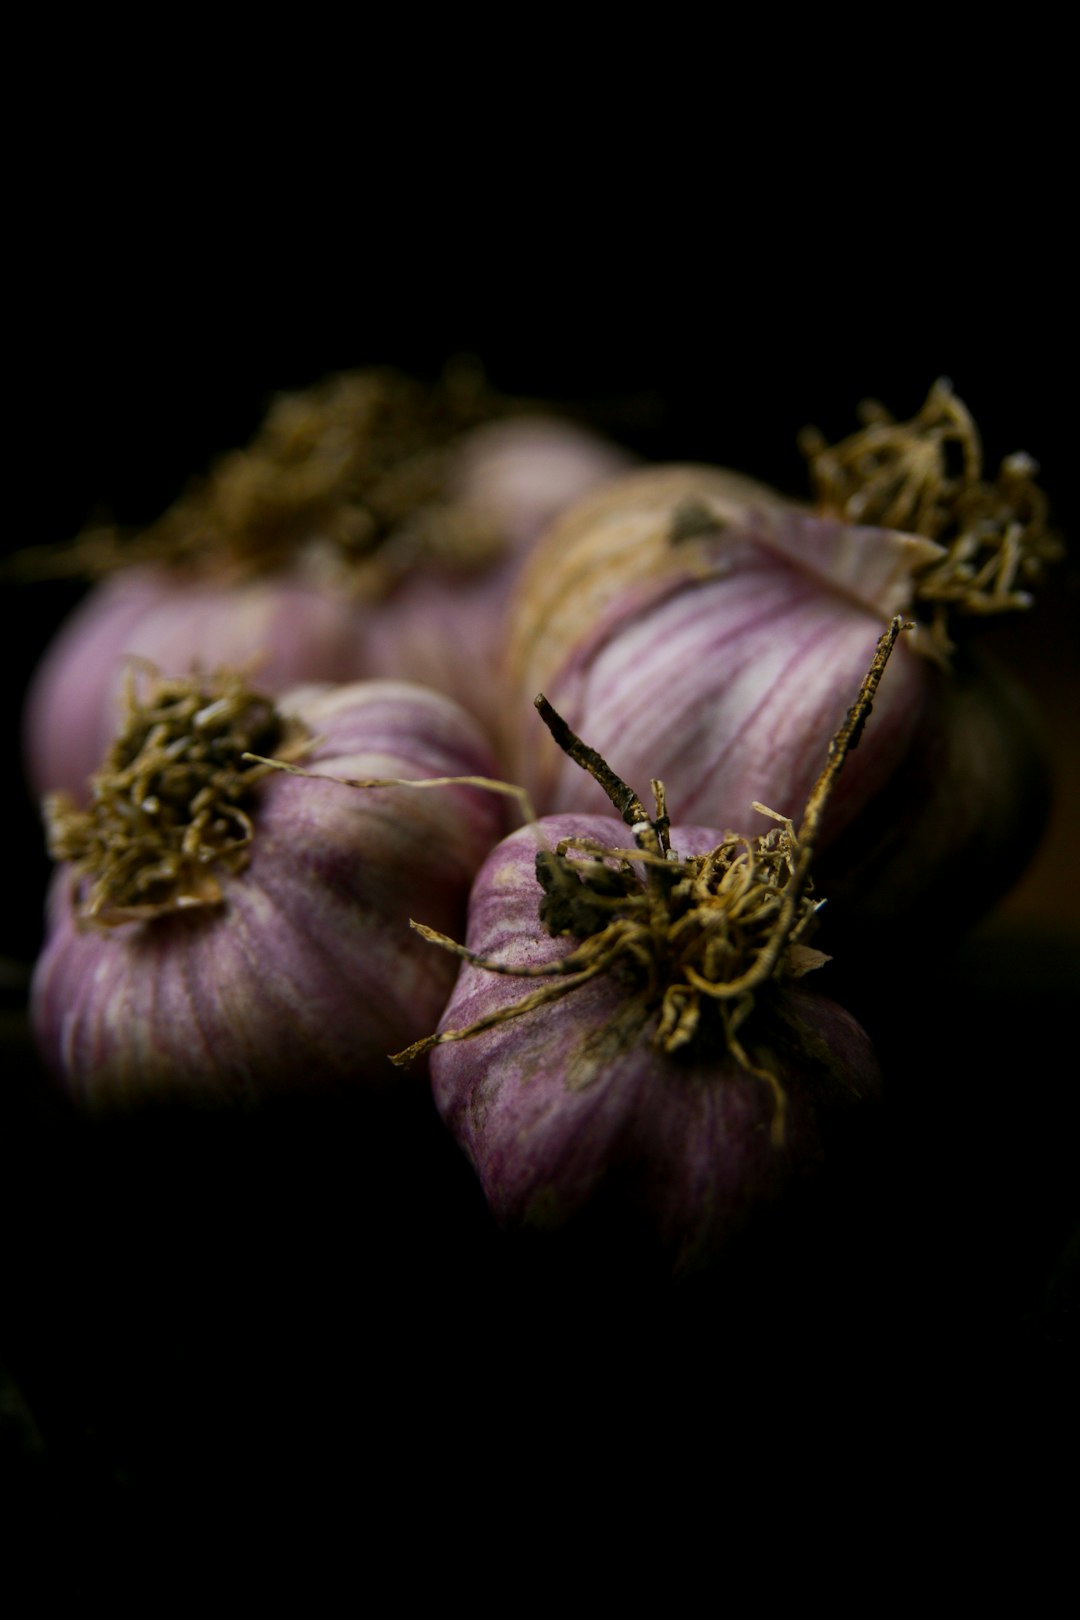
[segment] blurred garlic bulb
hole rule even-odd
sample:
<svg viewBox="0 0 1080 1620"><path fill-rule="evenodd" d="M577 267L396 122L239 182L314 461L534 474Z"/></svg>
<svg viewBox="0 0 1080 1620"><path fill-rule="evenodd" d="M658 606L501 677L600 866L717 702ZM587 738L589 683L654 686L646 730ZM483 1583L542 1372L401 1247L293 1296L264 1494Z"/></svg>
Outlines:
<svg viewBox="0 0 1080 1620"><path fill-rule="evenodd" d="M168 673L242 665L270 692L281 692L297 681L389 676L428 683L468 704L489 727L494 724L496 658L502 611L522 558L541 529L567 504L629 464L628 455L583 427L537 412L514 414L471 367L455 367L432 389L388 369L346 373L276 401L249 447L226 456L141 535L128 539L109 529L90 531L71 547L26 558L27 570L87 571L102 577L48 649L28 696L24 732L28 775L35 790L81 791L114 728L126 659L146 657Z"/></svg>

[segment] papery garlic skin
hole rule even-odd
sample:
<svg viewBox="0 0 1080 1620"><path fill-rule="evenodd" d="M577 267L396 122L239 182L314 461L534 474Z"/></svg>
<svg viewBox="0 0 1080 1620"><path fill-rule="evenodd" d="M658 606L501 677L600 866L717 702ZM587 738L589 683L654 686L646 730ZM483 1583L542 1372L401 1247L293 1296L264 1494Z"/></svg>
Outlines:
<svg viewBox="0 0 1080 1620"><path fill-rule="evenodd" d="M587 811L597 804L593 785L527 718L539 690L625 781L664 780L671 816L717 826L739 826L752 800L795 816L822 762L821 743L841 720L886 618L911 608L915 578L942 550L921 537L820 516L720 468L676 467L644 470L612 483L563 515L535 548L512 605L508 642L509 713L504 748L541 813ZM1046 773L1018 717L1024 707L1005 679L974 675L962 648L951 672L923 654L927 645L912 637L898 646L868 727L825 813L815 865L825 893L869 922L913 918L950 864L977 850L980 869L951 918L947 901L938 915L944 926L966 925L1015 879L1046 812ZM935 776L964 795L971 727L987 740L990 756L960 803L933 793ZM877 854L863 862L865 885L843 884L846 862L833 853L846 835ZM906 793L908 808L899 821L890 815L893 790ZM874 828L859 826L873 806Z"/></svg>
<svg viewBox="0 0 1080 1620"><path fill-rule="evenodd" d="M471 877L502 828L502 802L478 789L456 786L438 794L391 787L366 792L274 773L257 786L251 863L224 883L225 904L103 931L76 921L72 872L59 868L49 894L47 939L33 979L31 1013L36 1040L48 1065L79 1104L98 1107L171 1099L213 1103L294 1091L382 1086L394 1078L385 1053L432 1026L453 982L454 966L408 930L410 915L439 914L448 929L460 927ZM367 778L491 774L492 761L477 724L442 696L404 683L374 682L298 693L281 701L321 740L304 767L321 774Z"/></svg>
<svg viewBox="0 0 1080 1620"><path fill-rule="evenodd" d="M610 1212L617 1228L659 1248L678 1271L704 1264L721 1252L751 1213L779 1196L820 1161L827 1118L880 1093L880 1073L868 1038L851 1016L831 1001L791 981L768 987L744 1028L755 1061L766 1057L786 1096L784 1139L773 1138L774 1097L769 1085L722 1051L683 1060L663 1055L649 1042L657 1016L635 1007L633 984L613 972L568 991L561 999L469 1037L434 1047L429 1060L437 1108L475 1168L494 1215L505 1225L551 1228ZM575 941L548 936L537 920L540 889L534 869L538 841L586 836L609 848L626 846L626 827L610 817L568 815L549 818L512 835L492 851L477 877L470 904L467 946L478 955L521 966L537 966L567 956ZM516 1002L537 981L495 974L466 962L439 1027L457 1030ZM702 853L716 845L718 834L701 828L672 828L672 849L682 857Z"/></svg>

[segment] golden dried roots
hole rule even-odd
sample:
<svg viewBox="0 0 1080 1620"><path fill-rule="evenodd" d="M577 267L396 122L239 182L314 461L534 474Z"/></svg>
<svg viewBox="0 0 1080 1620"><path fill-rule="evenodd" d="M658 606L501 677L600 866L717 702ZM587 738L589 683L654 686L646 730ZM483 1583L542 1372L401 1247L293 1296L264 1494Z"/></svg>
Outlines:
<svg viewBox="0 0 1080 1620"><path fill-rule="evenodd" d="M981 443L974 421L945 378L935 382L919 412L909 422L897 422L878 402L865 402L860 411L865 426L837 445L829 447L817 429L806 429L800 437L820 507L853 523L874 525L925 536L945 547L946 556L926 568L917 581L916 598L930 606L933 631L944 649L949 646L944 620L948 609L975 616L1027 607L1032 599L1025 587L1039 581L1046 563L1061 556L1061 542L1047 527L1047 498L1034 482L1039 467L1028 455L1018 452L1005 459L993 484L983 479Z"/></svg>
<svg viewBox="0 0 1080 1620"><path fill-rule="evenodd" d="M122 724L102 769L91 778L91 806L82 811L64 794L49 795L44 805L50 852L55 859L72 863L80 879L79 917L104 927L153 918L167 912L222 902L221 875L240 871L249 859L254 827L246 806L255 783L267 774L265 766L243 766L242 755L253 743L294 752L303 746L303 727L280 719L271 699L251 689L242 675L227 670L208 677L167 678L146 670L147 690L138 693L134 668L125 683Z"/></svg>

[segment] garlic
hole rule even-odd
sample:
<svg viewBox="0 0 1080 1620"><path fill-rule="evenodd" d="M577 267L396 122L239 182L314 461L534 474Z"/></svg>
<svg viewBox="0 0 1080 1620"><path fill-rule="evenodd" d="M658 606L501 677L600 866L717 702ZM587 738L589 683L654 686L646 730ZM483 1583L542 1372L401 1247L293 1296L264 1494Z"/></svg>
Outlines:
<svg viewBox="0 0 1080 1620"><path fill-rule="evenodd" d="M962 926L1004 891L1028 856L1046 808L1046 780L1035 729L1021 696L959 639L958 619L1023 607L1030 585L1056 550L1028 461L1011 457L994 486L983 482L975 432L948 387L939 383L913 423L872 425L833 453L812 447L822 506L815 512L722 469L686 466L642 470L607 485L564 514L534 550L514 599L507 640L508 703L503 752L542 813L580 811L588 805L588 785L550 738L531 739L525 716L537 689L630 781L655 774L672 784L671 815L711 825L730 825L753 795L786 810L804 801L816 771L811 739L834 728L885 619L898 612L915 614L921 626L899 650L870 728L820 829L819 870L845 915L874 927L912 920L949 870L965 869L963 890L938 918L944 928ZM974 734L989 750L967 785ZM959 474L948 460L957 441L964 451Z"/></svg>
<svg viewBox="0 0 1080 1620"><path fill-rule="evenodd" d="M754 1209L778 1196L820 1159L830 1114L879 1093L880 1074L866 1035L845 1011L798 982L826 959L808 943L818 908L809 888L809 863L834 780L862 731L902 623L897 617L881 639L853 706L831 744L799 825L755 803L775 824L757 838L669 824L664 786L654 780L655 815L540 697L536 701L555 741L618 808L623 820L573 814L549 817L510 836L489 855L472 889L467 947L427 926L413 926L465 962L438 1031L397 1056L399 1063L430 1051L432 1083L441 1113L473 1164L498 1220L547 1228L610 1214L619 1238L659 1247L679 1271L713 1260Z"/></svg>
<svg viewBox="0 0 1080 1620"><path fill-rule="evenodd" d="M468 368L457 367L431 390L389 369L346 373L276 401L249 448L228 455L142 535L127 540L112 529L91 531L71 548L24 557L27 571L81 571L103 576L58 635L33 681L23 725L28 773L37 792L61 788L78 795L112 734L126 657L145 656L170 673L243 664L266 689L280 693L300 679L341 681L377 676L417 680L463 700L487 725L493 725L500 615L523 555L560 508L630 464L628 455L581 427L541 414L515 414Z"/></svg>
<svg viewBox="0 0 1080 1620"><path fill-rule="evenodd" d="M498 735L504 696L498 677L506 606L522 566L535 542L564 508L630 467L627 453L577 425L534 414L493 422L473 430L461 445L453 486L465 509L485 512L492 531L504 537L503 549L477 569L454 569L435 560L402 575L388 592L364 610L362 636L367 674L415 680L450 694Z"/></svg>
<svg viewBox="0 0 1080 1620"><path fill-rule="evenodd" d="M47 939L32 981L32 1022L44 1058L78 1102L97 1106L167 1098L213 1101L256 1098L278 1091L381 1085L393 1075L384 1054L437 1019L453 979L452 967L408 933L407 916L433 906L452 928L460 923L471 878L502 826L492 796L461 786L437 801L393 786L356 798L329 781L300 783L243 757L250 750L302 754L307 773L383 779L488 773L491 762L477 724L447 698L404 683L376 682L300 690L274 704L233 673L198 679L146 675L130 685L126 720L84 811L60 795L48 806L53 851L62 862L49 893Z"/></svg>

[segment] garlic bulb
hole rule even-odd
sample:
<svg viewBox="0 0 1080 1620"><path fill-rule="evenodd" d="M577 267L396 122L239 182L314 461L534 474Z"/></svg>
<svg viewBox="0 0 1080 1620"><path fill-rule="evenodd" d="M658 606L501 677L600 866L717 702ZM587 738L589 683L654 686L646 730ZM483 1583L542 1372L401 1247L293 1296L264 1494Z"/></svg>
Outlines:
<svg viewBox="0 0 1080 1620"><path fill-rule="evenodd" d="M494 422L473 430L461 444L453 488L464 509L485 513L493 530L503 537L503 547L485 566L471 571L440 566L437 560L404 573L384 595L363 609L361 638L367 674L412 679L451 694L497 735L503 702L499 672L505 610L520 570L536 540L565 508L630 468L629 454L579 426L533 414Z"/></svg>
<svg viewBox="0 0 1080 1620"><path fill-rule="evenodd" d="M488 856L472 890L466 947L421 926L420 932L465 961L438 1032L398 1056L398 1062L429 1051L436 1104L476 1169L495 1216L509 1225L552 1227L610 1219L617 1241L658 1249L679 1272L712 1261L755 1209L777 1197L819 1162L832 1115L880 1092L880 1075L868 1038L849 1014L800 982L826 959L808 943L818 906L807 888L810 859L833 783L869 712L902 621L897 618L880 642L854 705L830 746L799 827L767 810L777 825L755 838L668 823L664 785L654 780L655 816L541 698L536 701L556 743L603 788L624 818L572 815L548 817L508 837Z"/></svg>
<svg viewBox="0 0 1080 1620"><path fill-rule="evenodd" d="M1021 696L966 646L953 647L946 629L956 618L1022 607L1031 599L1021 588L1054 552L1029 462L1011 457L993 487L983 482L974 429L950 390L939 384L914 423L875 423L846 447L816 452L823 509L808 510L747 479L716 469L686 466L642 470L607 485L564 514L535 549L514 600L508 637L509 704L504 749L541 812L579 811L588 804L588 785L549 738L533 740L524 719L538 689L629 781L655 774L671 784L670 814L709 825L731 825L754 795L788 813L804 800L816 769L811 740L835 727L885 618L915 612L923 625L898 652L871 727L829 808L821 833L819 873L852 915L897 924L917 913L948 867L966 872L950 923L964 924L1009 886L1029 852L1047 800L1036 730ZM966 457L962 476L950 475L948 457L959 441ZM888 815L892 796L903 797L904 819ZM863 821L871 804L879 808L872 833Z"/></svg>
<svg viewBox="0 0 1080 1620"><path fill-rule="evenodd" d="M347 373L277 401L249 448L228 455L139 538L127 542L112 531L94 530L52 564L104 574L49 648L29 693L24 730L28 774L37 793L59 788L78 795L114 729L126 657L145 656L170 673L241 664L268 690L281 693L298 680L342 681L379 676L416 680L452 694L492 725L500 616L523 555L560 509L629 464L628 455L584 428L540 414L503 416L506 406L469 372L457 370L430 390L390 370Z"/></svg>
<svg viewBox="0 0 1080 1620"><path fill-rule="evenodd" d="M89 811L58 795L49 805L53 852L63 861L49 893L47 938L32 984L32 1027L48 1064L80 1104L111 1105L165 1097L219 1102L289 1090L379 1085L393 1074L384 1054L438 1017L453 979L452 965L408 933L407 916L434 908L452 928L460 923L471 878L501 828L498 803L488 794L460 785L437 797L388 786L358 797L332 782L300 782L243 759L245 752L302 751L308 773L374 778L488 774L491 762L476 724L447 698L405 683L377 682L301 690L274 705L233 674L200 680L154 677L130 697L126 723L94 785Z"/></svg>
<svg viewBox="0 0 1080 1620"><path fill-rule="evenodd" d="M880 1077L869 1039L853 1018L834 1002L792 983L759 1001L755 1030L744 1033L752 1069L724 1050L717 1037L694 1054L656 1050L648 1011L615 973L592 978L564 998L531 1014L499 1021L523 996L519 980L466 963L439 1028L444 1032L484 1023L472 1040L441 1044L429 1056L434 1094L442 1117L474 1166L494 1215L502 1224L556 1228L584 1216L631 1224L627 1239L661 1247L683 1271L715 1256L755 1210L777 1198L822 1160L827 1117L880 1093ZM565 961L575 946L572 938L548 936L539 926L535 834L523 829L498 846L478 875L470 902L468 948L479 959L542 970ZM536 830L553 845L617 848L626 842L612 818L567 815L542 819ZM671 845L683 859L707 853L716 842L716 833L674 826ZM778 1140L773 1134L776 1083L784 1097L784 1129Z"/></svg>

